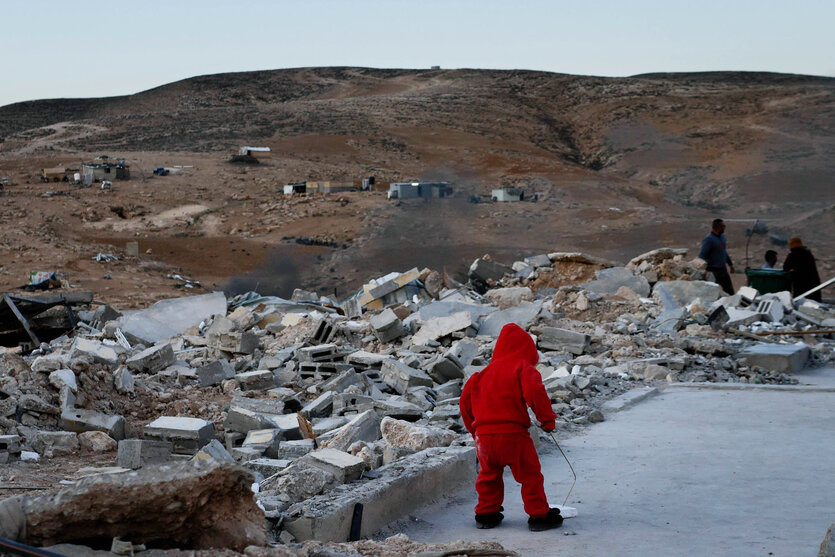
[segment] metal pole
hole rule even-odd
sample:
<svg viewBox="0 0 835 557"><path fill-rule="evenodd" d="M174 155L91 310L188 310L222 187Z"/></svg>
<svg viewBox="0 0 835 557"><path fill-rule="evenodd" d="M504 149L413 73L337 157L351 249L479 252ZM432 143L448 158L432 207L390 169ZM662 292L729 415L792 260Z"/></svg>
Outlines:
<svg viewBox="0 0 835 557"><path fill-rule="evenodd" d="M804 293L800 295L793 298L793 302L795 302L830 285L831 284L835 283L835 276L827 281Z"/></svg>

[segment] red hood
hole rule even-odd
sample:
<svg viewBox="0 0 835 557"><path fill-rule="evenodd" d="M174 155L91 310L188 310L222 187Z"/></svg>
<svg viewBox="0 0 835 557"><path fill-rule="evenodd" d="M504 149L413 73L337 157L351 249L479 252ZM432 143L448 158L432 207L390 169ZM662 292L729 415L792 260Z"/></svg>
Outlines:
<svg viewBox="0 0 835 557"><path fill-rule="evenodd" d="M491 362L507 359L519 359L527 361L530 365L535 366L538 361L538 352L531 336L516 324L511 323L504 326L501 331L495 346L491 360Z"/></svg>

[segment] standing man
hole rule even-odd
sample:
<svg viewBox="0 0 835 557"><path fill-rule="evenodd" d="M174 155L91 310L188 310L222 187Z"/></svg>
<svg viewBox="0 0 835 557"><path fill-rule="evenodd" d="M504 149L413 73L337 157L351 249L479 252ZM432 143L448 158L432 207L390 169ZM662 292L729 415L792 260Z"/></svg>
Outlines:
<svg viewBox="0 0 835 557"><path fill-rule="evenodd" d="M729 267L730 273L734 273L734 267L730 258L727 252L726 241L724 234L726 227L722 219L715 219L712 223L711 232L706 236L702 242L699 257L707 262L707 269L713 274L716 283L720 285L724 291L730 295L734 295L734 290L731 278L728 272Z"/></svg>

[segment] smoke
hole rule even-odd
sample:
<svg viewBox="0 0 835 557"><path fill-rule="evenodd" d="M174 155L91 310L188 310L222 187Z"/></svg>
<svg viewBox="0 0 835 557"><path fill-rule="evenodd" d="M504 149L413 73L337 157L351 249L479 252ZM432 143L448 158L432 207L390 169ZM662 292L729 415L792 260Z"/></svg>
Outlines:
<svg viewBox="0 0 835 557"><path fill-rule="evenodd" d="M261 295L290 298L294 289L302 286L302 281L297 265L300 256L313 259L312 255L301 254L296 251L294 246L282 246L272 250L265 263L248 274L234 277L225 285L224 292L231 295L236 295L256 290Z"/></svg>

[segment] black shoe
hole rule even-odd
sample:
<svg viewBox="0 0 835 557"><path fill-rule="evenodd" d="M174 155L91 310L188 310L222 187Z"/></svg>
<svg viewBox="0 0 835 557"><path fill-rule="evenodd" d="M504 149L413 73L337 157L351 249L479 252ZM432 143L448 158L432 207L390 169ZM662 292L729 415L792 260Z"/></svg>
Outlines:
<svg viewBox="0 0 835 557"><path fill-rule="evenodd" d="M561 526L563 519L558 508L551 508L546 516L537 518L532 517L528 519L528 526L530 531L543 531Z"/></svg>
<svg viewBox="0 0 835 557"><path fill-rule="evenodd" d="M500 525L504 517L504 515L500 512L496 512L494 513L484 513L475 515L475 519L478 529L489 529L494 528ZM500 510L504 510L502 506Z"/></svg>

